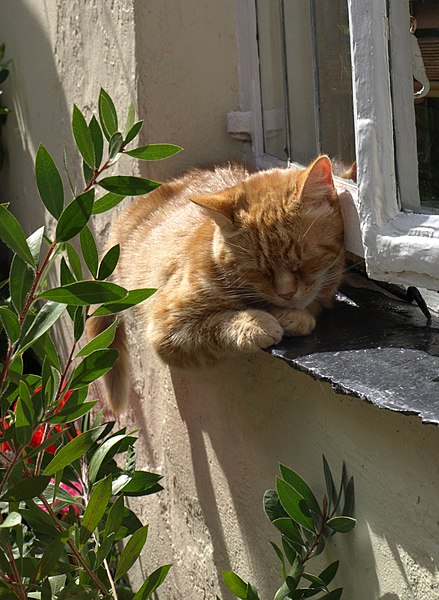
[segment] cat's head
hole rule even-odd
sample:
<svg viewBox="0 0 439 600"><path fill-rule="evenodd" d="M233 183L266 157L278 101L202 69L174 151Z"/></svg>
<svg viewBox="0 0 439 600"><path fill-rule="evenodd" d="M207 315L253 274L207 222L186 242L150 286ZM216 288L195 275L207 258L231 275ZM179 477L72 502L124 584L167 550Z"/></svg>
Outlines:
<svg viewBox="0 0 439 600"><path fill-rule="evenodd" d="M278 306L303 309L315 300L329 301L339 285L343 268L343 223L336 190L333 181L331 163L327 156L321 156L305 169L276 169L255 173L239 184L218 193L204 195L191 199L197 204L204 208L217 224L214 240L215 260L227 274L229 284L240 291L249 302L263 300Z"/></svg>

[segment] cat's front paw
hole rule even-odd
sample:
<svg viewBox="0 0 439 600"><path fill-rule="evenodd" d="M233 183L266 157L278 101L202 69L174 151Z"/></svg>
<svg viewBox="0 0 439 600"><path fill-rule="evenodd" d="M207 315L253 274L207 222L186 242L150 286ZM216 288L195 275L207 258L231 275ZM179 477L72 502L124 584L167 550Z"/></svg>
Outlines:
<svg viewBox="0 0 439 600"><path fill-rule="evenodd" d="M284 334L288 336L302 336L310 334L314 329L316 325L315 319L308 311L295 309L274 308L272 312L277 319L284 330Z"/></svg>
<svg viewBox="0 0 439 600"><path fill-rule="evenodd" d="M283 329L277 319L272 315L266 312L258 310L249 310L239 313L235 320L234 325L236 336L235 338L237 349L243 352L255 352L259 349L262 349L278 343L283 337Z"/></svg>

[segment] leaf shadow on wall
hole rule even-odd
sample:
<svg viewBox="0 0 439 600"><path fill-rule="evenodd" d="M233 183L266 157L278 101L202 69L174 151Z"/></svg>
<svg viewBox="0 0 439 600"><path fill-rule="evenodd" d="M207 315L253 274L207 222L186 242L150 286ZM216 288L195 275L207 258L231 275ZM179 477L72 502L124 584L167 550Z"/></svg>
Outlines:
<svg viewBox="0 0 439 600"><path fill-rule="evenodd" d="M232 597L222 581L222 573L224 569L237 571L242 578L256 586L261 598L272 598L281 581L279 563L269 544L269 540L279 541L278 536L263 512L262 499L265 489L273 488L279 461L297 470L311 483L315 480L322 483L321 455L335 446L334 453L338 461L340 456L336 440L325 438L325 415L322 409L303 395L303 382L308 376L290 371L292 376L287 378L288 366L265 355L250 357L234 357L215 367L195 371L170 370L180 415L186 424L190 446L198 499L213 545L213 559L223 599ZM379 599L379 588L373 551L366 526L359 526L357 532L337 543L343 550L341 561L344 566L338 583L345 587L346 596L355 589L356 600ZM355 565L359 562L368 565L363 597L359 595L357 582L353 580ZM330 547L325 556L323 566L341 557ZM352 475L357 466L349 464ZM323 488L318 492L323 496Z"/></svg>

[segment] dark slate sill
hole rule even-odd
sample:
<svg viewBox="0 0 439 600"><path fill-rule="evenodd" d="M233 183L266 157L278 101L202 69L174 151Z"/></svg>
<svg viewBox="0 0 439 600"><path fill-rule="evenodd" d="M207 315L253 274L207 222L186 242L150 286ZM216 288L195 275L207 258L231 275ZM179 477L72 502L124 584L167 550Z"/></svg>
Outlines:
<svg viewBox="0 0 439 600"><path fill-rule="evenodd" d="M286 361L290 366L309 374L316 379L329 382L336 392L355 396L383 408L409 415L418 415L424 423L439 424L439 316L433 316L430 323L416 305L404 302L375 289L362 288L345 285L340 292L348 299L336 301L334 308L323 313L320 317L316 328L310 336L283 339L281 343L269 349L270 354Z"/></svg>

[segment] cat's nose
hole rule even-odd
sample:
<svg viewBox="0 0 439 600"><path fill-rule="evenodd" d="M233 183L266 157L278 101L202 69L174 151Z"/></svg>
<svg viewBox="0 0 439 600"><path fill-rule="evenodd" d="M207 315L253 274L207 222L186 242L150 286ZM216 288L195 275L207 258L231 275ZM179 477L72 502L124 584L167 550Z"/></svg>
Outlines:
<svg viewBox="0 0 439 600"><path fill-rule="evenodd" d="M290 301L296 293L294 289L293 291L292 291L285 293L279 293L278 295L282 298L287 301Z"/></svg>

